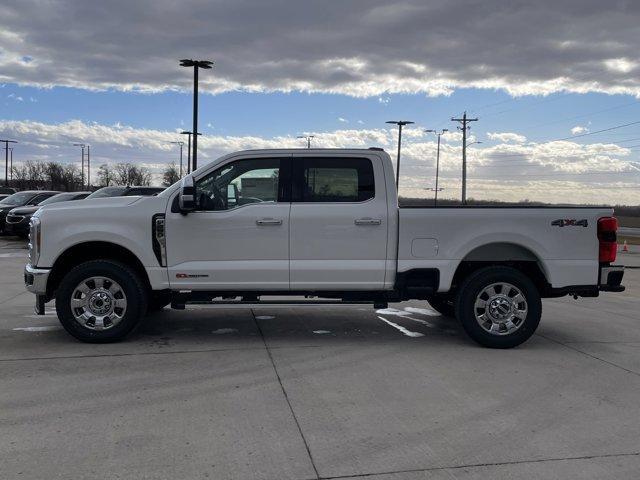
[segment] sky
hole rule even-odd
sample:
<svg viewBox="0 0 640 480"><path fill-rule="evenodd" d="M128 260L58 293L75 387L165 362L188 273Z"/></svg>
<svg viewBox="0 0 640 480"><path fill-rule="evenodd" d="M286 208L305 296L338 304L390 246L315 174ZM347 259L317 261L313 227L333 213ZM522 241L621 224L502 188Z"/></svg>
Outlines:
<svg viewBox="0 0 640 480"><path fill-rule="evenodd" d="M4 0L0 6L0 138L14 139L14 163L29 160L80 163L80 152L73 142L91 143L93 170L102 163L135 162L150 168L158 181L164 166L179 159L179 130L191 128L192 72L178 65L181 58L213 59L215 68L200 73L199 161L201 165L231 151L252 148L305 147L297 135L314 134L313 147L383 147L395 158L397 130L384 122L402 119L416 122L403 132L400 192L403 196L430 197L435 184L436 140L426 129L450 129L442 137L439 197L460 198L461 185L461 133L451 119L465 112L479 120L471 124L468 152L468 197L512 201L528 199L556 203L640 204L640 22L640 2L576 0L525 2L439 0L401 1L165 1Z"/></svg>

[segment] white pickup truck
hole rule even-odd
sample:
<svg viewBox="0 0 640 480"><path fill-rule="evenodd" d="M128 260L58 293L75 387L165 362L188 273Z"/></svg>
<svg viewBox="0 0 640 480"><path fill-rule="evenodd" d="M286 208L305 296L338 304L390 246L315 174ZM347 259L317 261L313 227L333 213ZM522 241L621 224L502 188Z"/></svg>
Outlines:
<svg viewBox="0 0 640 480"><path fill-rule="evenodd" d="M389 302L424 300L444 315L457 317L470 337L487 347L506 348L521 344L535 332L541 317L541 298L567 295L595 297L602 291L622 292L623 267L615 265L617 223L610 208L530 207L473 207L399 208L391 158L382 149L253 150L229 154L199 169L155 197L119 197L53 204L39 210L33 217L30 234L30 262L25 269L26 288L37 295L36 312L43 313L44 303L55 298L57 314L64 328L77 339L90 342L108 342L124 338L148 312L170 305L181 310L188 302L260 304L283 302L272 297L300 298L285 303L370 303L380 309Z"/></svg>

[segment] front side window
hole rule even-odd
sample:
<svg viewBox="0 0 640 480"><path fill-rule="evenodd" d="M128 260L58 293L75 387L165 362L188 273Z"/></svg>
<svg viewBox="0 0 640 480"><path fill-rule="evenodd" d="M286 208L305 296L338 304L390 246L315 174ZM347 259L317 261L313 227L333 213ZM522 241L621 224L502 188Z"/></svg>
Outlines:
<svg viewBox="0 0 640 480"><path fill-rule="evenodd" d="M55 195L54 193L48 193L44 194L40 194L33 198L29 203L31 205L37 205L41 203L43 201Z"/></svg>
<svg viewBox="0 0 640 480"><path fill-rule="evenodd" d="M228 210L249 204L265 202L277 202L279 193L281 161L277 159L246 159L227 164L212 172L196 182L196 189L198 210L213 211Z"/></svg>
<svg viewBox="0 0 640 480"><path fill-rule="evenodd" d="M310 158L296 161L297 166L296 185L297 196L293 201L308 202L362 202L374 197L375 193L373 168L370 160L362 158Z"/></svg>

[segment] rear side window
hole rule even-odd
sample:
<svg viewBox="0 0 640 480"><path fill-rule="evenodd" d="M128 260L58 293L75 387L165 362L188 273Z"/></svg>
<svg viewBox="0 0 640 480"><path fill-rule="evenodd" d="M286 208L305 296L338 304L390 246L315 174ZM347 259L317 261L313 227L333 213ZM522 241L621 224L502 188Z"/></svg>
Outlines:
<svg viewBox="0 0 640 480"><path fill-rule="evenodd" d="M294 184L294 196L293 201L302 202L361 202L373 198L375 194L373 168L370 160L363 158L306 158L304 159L294 160L295 177Z"/></svg>

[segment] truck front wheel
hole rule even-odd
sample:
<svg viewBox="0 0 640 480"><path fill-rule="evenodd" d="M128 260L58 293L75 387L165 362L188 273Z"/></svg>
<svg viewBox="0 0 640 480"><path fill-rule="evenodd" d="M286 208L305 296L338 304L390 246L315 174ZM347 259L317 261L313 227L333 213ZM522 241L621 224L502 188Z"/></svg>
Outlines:
<svg viewBox="0 0 640 480"><path fill-rule="evenodd" d="M81 341L93 343L105 343L121 340L135 328L141 318L145 315L147 306L146 290L138 274L124 264L110 260L95 260L83 263L77 266L63 277L56 294L56 309L59 320L67 332Z"/></svg>
<svg viewBox="0 0 640 480"><path fill-rule="evenodd" d="M521 344L533 335L540 321L542 309L540 295L536 287L530 279L514 268L500 266L483 268L471 274L462 284L456 303L456 315L468 335L479 344L492 348L510 348Z"/></svg>

